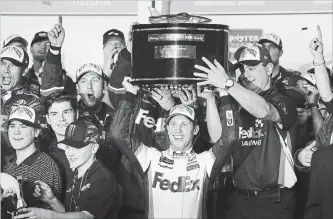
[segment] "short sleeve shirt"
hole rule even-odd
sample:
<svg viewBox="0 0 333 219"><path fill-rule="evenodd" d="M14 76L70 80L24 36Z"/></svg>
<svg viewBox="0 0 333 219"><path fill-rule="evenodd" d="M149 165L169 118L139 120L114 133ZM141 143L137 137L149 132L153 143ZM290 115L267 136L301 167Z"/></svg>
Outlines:
<svg viewBox="0 0 333 219"><path fill-rule="evenodd" d="M234 181L237 188L247 190L262 190L269 187L276 186L278 182L281 148L279 137L276 130L275 123L267 120L256 118L243 109L240 112L240 124L238 128L239 134L238 132L240 146L233 154L235 166L239 167L235 173ZM290 99L278 93L272 89L262 96L276 108L281 118L281 122L284 129L288 129L292 124L296 122L297 116L296 106L292 103Z"/></svg>

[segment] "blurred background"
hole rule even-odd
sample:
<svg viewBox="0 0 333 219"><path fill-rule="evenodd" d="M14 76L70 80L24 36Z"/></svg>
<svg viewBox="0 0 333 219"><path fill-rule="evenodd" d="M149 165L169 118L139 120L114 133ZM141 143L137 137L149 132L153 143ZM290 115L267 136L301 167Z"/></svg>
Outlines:
<svg viewBox="0 0 333 219"><path fill-rule="evenodd" d="M284 53L280 61L283 67L304 71L312 67L312 58L308 47L311 39L317 36L316 25L320 25L323 34L324 52L327 66L332 69L332 47L333 5L332 1L274 1L270 0L264 1L229 1L223 0L217 1L178 1L174 0L171 4L170 14L175 13L185 12L210 18L213 24L224 24L230 27L229 44L230 60L232 61L232 53L240 46L249 41L256 41L262 33L274 33L281 37L284 49ZM92 1L60 0L1 0L0 5L1 14L0 21L0 32L1 46L4 39L11 34L18 34L24 37L30 43L35 33L43 30L48 32L58 20L58 14L63 15L63 25L66 31L66 36L62 51L64 67L72 78L77 68L87 62L103 65L102 35L108 30L114 28L123 31L127 38L130 25L135 21L142 23L148 23L149 12L148 7L153 7L161 11L162 1Z"/></svg>

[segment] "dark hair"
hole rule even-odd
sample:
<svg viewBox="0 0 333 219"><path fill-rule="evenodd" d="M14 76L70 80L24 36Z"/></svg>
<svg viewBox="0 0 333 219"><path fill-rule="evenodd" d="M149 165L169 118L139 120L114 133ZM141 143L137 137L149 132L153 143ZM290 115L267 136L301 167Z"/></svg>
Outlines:
<svg viewBox="0 0 333 219"><path fill-rule="evenodd" d="M69 93L65 91L57 91L55 92L54 92L47 97L45 101L46 112L49 113L49 110L53 103L67 102L71 102L70 103L74 111L76 111L77 107L77 101L76 97L73 96Z"/></svg>

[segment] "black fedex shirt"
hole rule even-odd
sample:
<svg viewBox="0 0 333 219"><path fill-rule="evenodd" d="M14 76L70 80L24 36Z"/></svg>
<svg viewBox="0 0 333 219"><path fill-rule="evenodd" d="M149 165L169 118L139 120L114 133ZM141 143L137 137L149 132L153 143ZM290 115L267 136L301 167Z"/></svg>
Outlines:
<svg viewBox="0 0 333 219"><path fill-rule="evenodd" d="M281 146L279 137L276 128L276 123L266 120L256 118L243 109L241 109L238 116L239 116L238 133L239 145L233 154L234 162L238 168L235 173L234 177L234 181L236 188L246 190L261 190L278 185L279 169L280 164ZM281 122L284 130L288 129L297 120L297 113L295 104L288 98L279 93L274 89L265 92L262 96L277 109L281 118Z"/></svg>
<svg viewBox="0 0 333 219"><path fill-rule="evenodd" d="M117 218L118 204L118 185L115 178L99 161L95 161L89 169L86 172L83 177L77 178L77 171L74 175L72 182L67 188L66 193L66 197L65 206L66 212L79 212L86 211L93 215L97 219L110 219Z"/></svg>

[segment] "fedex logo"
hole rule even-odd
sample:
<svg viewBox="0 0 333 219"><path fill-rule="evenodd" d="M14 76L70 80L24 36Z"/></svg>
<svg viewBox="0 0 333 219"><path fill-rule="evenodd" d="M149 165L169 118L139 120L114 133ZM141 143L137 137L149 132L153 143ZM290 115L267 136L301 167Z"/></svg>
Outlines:
<svg viewBox="0 0 333 219"><path fill-rule="evenodd" d="M170 180L162 178L164 174L159 172L155 172L155 174L152 187L155 188L156 188L158 182L159 184L159 188L164 191L169 190L174 193L177 192L188 192L196 190L194 189L200 190L199 184L200 180L191 180L189 176L182 176L178 177L178 181L170 182Z"/></svg>
<svg viewBox="0 0 333 219"><path fill-rule="evenodd" d="M147 116L149 114L149 110L144 110L140 108L139 112L138 113L137 117L135 121L136 124L140 124L140 123L143 118L143 124L148 128L153 128L155 126L155 122L154 118Z"/></svg>
<svg viewBox="0 0 333 219"><path fill-rule="evenodd" d="M253 130L255 129L252 127L251 126L249 130L244 130L243 127L239 127L239 138L242 139L253 138L257 138L257 139L265 136L264 135L263 133L262 135L262 129Z"/></svg>

